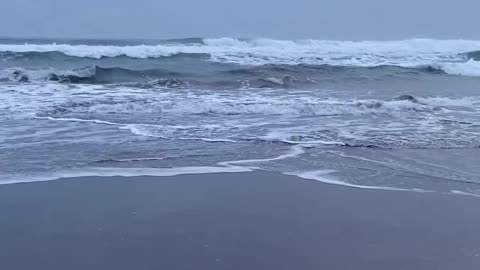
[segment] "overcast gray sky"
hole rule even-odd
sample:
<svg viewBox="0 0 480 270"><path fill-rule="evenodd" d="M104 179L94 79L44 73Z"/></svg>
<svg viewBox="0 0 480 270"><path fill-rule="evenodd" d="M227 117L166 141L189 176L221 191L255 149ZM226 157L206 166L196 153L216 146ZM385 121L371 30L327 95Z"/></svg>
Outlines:
<svg viewBox="0 0 480 270"><path fill-rule="evenodd" d="M149 38L158 39L190 37L265 37L287 39L300 39L305 38L355 40L364 39L377 40L419 37L480 39L479 0L311 0L136 0L0 0L1 13L0 18L0 37L49 37L72 38Z"/></svg>

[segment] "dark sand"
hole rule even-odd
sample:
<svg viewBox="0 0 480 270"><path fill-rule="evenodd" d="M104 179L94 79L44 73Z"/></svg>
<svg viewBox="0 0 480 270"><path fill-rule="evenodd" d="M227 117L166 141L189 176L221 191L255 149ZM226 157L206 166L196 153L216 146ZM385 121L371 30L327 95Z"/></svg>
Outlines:
<svg viewBox="0 0 480 270"><path fill-rule="evenodd" d="M184 269L293 270L322 269L389 270L394 269L417 270L476 270L480 269L480 199L466 196L352 189L265 172L238 174L215 174L169 177L101 178L93 177L38 183L7 185L0 186L0 270L105 270Z"/></svg>

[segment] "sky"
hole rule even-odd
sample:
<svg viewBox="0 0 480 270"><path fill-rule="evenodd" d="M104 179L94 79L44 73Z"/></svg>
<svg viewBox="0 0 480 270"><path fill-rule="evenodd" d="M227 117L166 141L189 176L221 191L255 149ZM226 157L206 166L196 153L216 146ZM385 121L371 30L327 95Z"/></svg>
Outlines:
<svg viewBox="0 0 480 270"><path fill-rule="evenodd" d="M480 39L480 30L478 15L480 8L480 1L474 0L292 0L116 0L0 0L1 13L0 20L0 37L46 38L115 38L164 39L194 37L233 37L256 38L298 39L363 40L393 40L413 38L464 39Z"/></svg>

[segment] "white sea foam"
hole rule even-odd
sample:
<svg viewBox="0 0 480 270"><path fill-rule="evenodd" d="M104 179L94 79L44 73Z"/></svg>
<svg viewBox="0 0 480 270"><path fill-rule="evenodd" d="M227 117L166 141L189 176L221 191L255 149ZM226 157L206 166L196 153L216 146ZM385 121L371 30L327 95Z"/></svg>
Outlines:
<svg viewBox="0 0 480 270"><path fill-rule="evenodd" d="M293 136L297 136L308 133L309 127L300 127L294 130L293 128L281 129L272 130L265 135L258 137L262 140L269 141L277 142L275 141L296 145L300 145L304 146L321 144L322 145L335 145L337 146L346 144L344 142L336 140L319 140L321 139L309 140L296 141L289 139Z"/></svg>
<svg viewBox="0 0 480 270"><path fill-rule="evenodd" d="M152 98L152 102L146 103L123 102L115 104L105 103L94 104L84 107L76 107L68 108L69 112L82 113L157 113L180 114L206 114L229 115L290 115L294 116L303 115L314 115L323 116L349 114L357 115L377 113L390 113L414 110L419 111L440 106L462 106L472 108L480 104L480 99L476 98L460 98L462 99L439 97L425 98L419 97L420 104L407 100L392 100L388 101L372 99L347 99L343 100L329 99L324 99L313 97L295 97L254 95L250 96L232 94L227 97L213 93L208 95L189 96L182 99L186 95L173 94Z"/></svg>
<svg viewBox="0 0 480 270"><path fill-rule="evenodd" d="M231 143L235 143L238 141L230 139L216 138L206 138L196 137L192 137L190 138L178 138L181 140L198 140L206 142L220 142Z"/></svg>
<svg viewBox="0 0 480 270"><path fill-rule="evenodd" d="M185 167L163 168L119 168L115 167L111 168L107 167L93 167L46 174L41 175L27 176L4 177L0 182L0 184L11 184L18 183L37 182L57 180L67 178L90 177L124 177L147 176L152 176L163 177L183 175L194 174L223 173L231 173L248 172L252 169L243 167L219 167L200 166L196 167Z"/></svg>
<svg viewBox="0 0 480 270"><path fill-rule="evenodd" d="M472 59L469 60L465 62L456 62L442 63L437 65L438 67L444 71L449 74L457 75L472 76L480 76L480 61L476 61Z"/></svg>
<svg viewBox="0 0 480 270"><path fill-rule="evenodd" d="M148 125L136 124L130 124L120 127L120 129L123 129L128 130L131 132L136 135L148 137L153 137L163 139L167 139L167 137L154 133L151 128L150 129Z"/></svg>
<svg viewBox="0 0 480 270"><path fill-rule="evenodd" d="M28 110L24 92L13 104L9 102L15 94L8 93L5 104L10 108L19 108L22 112L37 109L42 106L42 99L47 98L49 103L58 95L59 102L53 108L51 116L33 118L56 121L106 125L128 131L135 135L170 140L199 140L209 142L235 143L241 141L252 139L287 143L306 146L311 144L329 146L352 144L367 145L380 145L387 147L409 147L413 146L436 147L440 137L446 147L445 140L449 141L448 147L471 147L478 139L475 129L445 130L445 121L462 122L473 124L477 123L480 112L480 99L476 97L453 98L449 97L416 97L417 102L409 100L347 99L296 96L274 95L253 91L246 95L242 93L212 93L200 95L191 93L168 92L158 93L141 92L137 93L123 90L107 94L109 99L105 102L96 98L92 99L86 93L85 106L80 106L76 103L70 104L68 91L56 91L48 95L41 94L31 100L38 103ZM150 115L161 115L163 119L182 119L182 124L174 124L170 121L151 121ZM311 117L323 116L322 121L312 125ZM132 96L139 96L141 102L132 102ZM142 116L135 118L129 118L129 114ZM449 114L450 109L455 111L457 115ZM402 132L402 139L395 135ZM80 115L88 119L72 117ZM58 106L64 110L57 113ZM116 102L112 102L112 95ZM143 102L146 97L149 101ZM118 119L126 122L120 123Z"/></svg>
<svg viewBox="0 0 480 270"><path fill-rule="evenodd" d="M480 194L476 194L462 191L456 190L450 190L451 194L460 195L469 196L476 197L480 197Z"/></svg>
<svg viewBox="0 0 480 270"><path fill-rule="evenodd" d="M344 181L338 180L333 177L328 175L336 171L330 170L318 170L316 171L312 171L296 173L291 172L284 174L297 176L304 179L310 180L314 180L329 184L344 186L352 188L367 189L375 190L398 191L423 192L421 193L428 192L432 192L427 190L417 189L405 189L392 187L380 186L375 186L361 185L350 183Z"/></svg>
<svg viewBox="0 0 480 270"><path fill-rule="evenodd" d="M419 97L418 100L422 103L433 106L438 107L463 107L471 109L474 109L475 107L480 105L480 98L478 97L464 97L460 98L446 97Z"/></svg>
<svg viewBox="0 0 480 270"><path fill-rule="evenodd" d="M70 56L96 58L107 57L126 56L134 58L147 58L166 57L182 53L195 54L209 54L212 61L255 65L268 64L324 64L350 66L365 66L394 65L408 67L413 67L429 65L440 67L449 73L454 74L476 76L480 75L479 63L472 60L467 62L464 53L480 49L480 41L415 39L398 41L361 41L355 42L347 41L301 40L294 41L265 39L245 40L226 38L220 39L205 39L203 44L177 44L122 46L98 46L55 44L44 45L32 44L15 45L9 44L0 44L0 51L7 51L19 53L26 52L60 52Z"/></svg>
<svg viewBox="0 0 480 270"><path fill-rule="evenodd" d="M164 156L166 157L156 157L142 158L138 158L120 159L114 159L104 160L96 162L94 163L111 162L129 162L148 161L155 161L164 160L172 157L168 156Z"/></svg>
<svg viewBox="0 0 480 270"><path fill-rule="evenodd" d="M259 159L239 160L231 161L227 161L218 163L219 165L224 166L231 166L234 164L244 164L259 163L275 161L291 158L298 156L304 153L306 153L305 152L302 146L292 146L290 152L273 158Z"/></svg>
<svg viewBox="0 0 480 270"><path fill-rule="evenodd" d="M5 176L0 180L0 184L8 184L47 181L69 178L88 177L124 177L147 176L155 176L159 177L174 176L190 174L227 173L250 172L260 168L249 166L240 166L240 164L245 164L269 162L292 158L305 152L301 146L293 146L288 153L271 158L260 159L242 160L220 162L215 166L196 166L184 167L162 168L131 168L109 167L91 167L74 169L66 171L59 171L46 174L10 176ZM138 159L117 160L121 162L137 161L156 160L160 158L136 158Z"/></svg>
<svg viewBox="0 0 480 270"><path fill-rule="evenodd" d="M33 118L39 119L43 119L55 121L77 122L91 123L108 125L121 126L123 126L123 124L107 121L95 119L89 119L69 118L64 118L44 117L37 117L39 116Z"/></svg>

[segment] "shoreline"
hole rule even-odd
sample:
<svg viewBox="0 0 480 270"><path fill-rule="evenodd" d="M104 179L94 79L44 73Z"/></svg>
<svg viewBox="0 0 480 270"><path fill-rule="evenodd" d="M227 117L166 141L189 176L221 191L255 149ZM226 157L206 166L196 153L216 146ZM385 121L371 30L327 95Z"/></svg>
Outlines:
<svg viewBox="0 0 480 270"><path fill-rule="evenodd" d="M424 193L432 193L442 195L467 196L480 199L480 195L454 189L448 189L438 190L434 188L429 189L419 188L404 188L391 186L373 185L366 185L356 184L340 180L330 176L330 174L336 171L327 169L301 172L302 173L270 171L260 169L254 166L241 166L235 164L246 164L255 163L261 161L268 161L284 159L298 154L292 154L290 153L273 158L254 160L239 160L220 162L215 166L194 166L163 168L147 168L141 167L137 168L113 167L96 167L86 168L62 172L51 173L43 175L31 176L17 176L0 181L0 187L6 185L16 185L64 181L70 181L101 178L102 179L118 178L122 179L139 178L144 179L203 176L223 174L233 174L258 173L277 174L287 177L291 177L301 181L309 181L318 182L327 185L337 186L341 188L393 192Z"/></svg>
<svg viewBox="0 0 480 270"><path fill-rule="evenodd" d="M477 269L480 265L480 221L477 198L434 193L424 193L366 190L326 184L271 172L257 171L242 173L227 173L157 177L88 177L55 181L0 185L0 269L242 269L423 269Z"/></svg>

